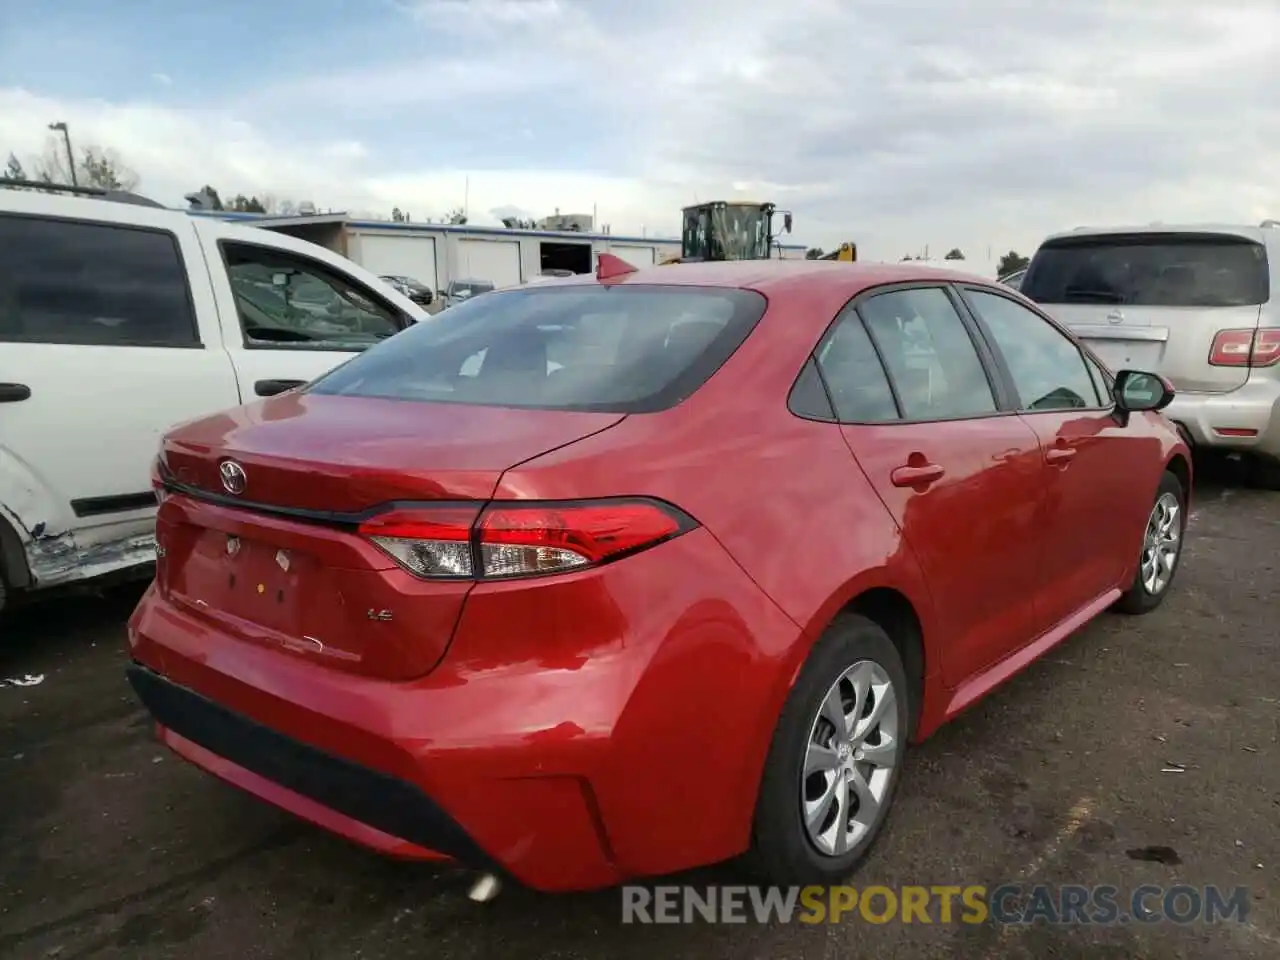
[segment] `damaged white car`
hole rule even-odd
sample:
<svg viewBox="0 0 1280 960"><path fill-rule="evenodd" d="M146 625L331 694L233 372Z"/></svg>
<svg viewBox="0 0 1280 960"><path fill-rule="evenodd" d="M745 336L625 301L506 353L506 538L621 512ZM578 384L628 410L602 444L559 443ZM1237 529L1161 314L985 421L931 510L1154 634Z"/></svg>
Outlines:
<svg viewBox="0 0 1280 960"><path fill-rule="evenodd" d="M281 234L172 210L133 195L0 180L0 388L0 609L17 595L112 576L148 575L155 557L153 493L149 475L160 435L176 424L301 386L367 347L428 316L422 309L378 278L335 252Z"/></svg>

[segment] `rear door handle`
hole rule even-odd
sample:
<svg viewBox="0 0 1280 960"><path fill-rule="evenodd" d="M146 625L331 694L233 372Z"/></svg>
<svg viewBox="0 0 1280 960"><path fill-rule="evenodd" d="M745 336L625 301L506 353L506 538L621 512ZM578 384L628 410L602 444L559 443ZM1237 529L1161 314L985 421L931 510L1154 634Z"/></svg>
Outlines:
<svg viewBox="0 0 1280 960"><path fill-rule="evenodd" d="M1047 451L1045 455L1046 462L1056 465L1065 465L1071 461L1075 456L1076 452L1073 448L1067 447L1054 447Z"/></svg>
<svg viewBox="0 0 1280 960"><path fill-rule="evenodd" d="M305 384L304 380L280 379L267 379L256 381L255 386L255 393L261 397L268 397L277 395Z"/></svg>
<svg viewBox="0 0 1280 960"><path fill-rule="evenodd" d="M19 383L0 383L0 403L19 402L29 399L31 395L31 390L28 385Z"/></svg>
<svg viewBox="0 0 1280 960"><path fill-rule="evenodd" d="M919 485L932 483L942 478L946 471L939 464L925 463L918 465L906 465L895 468L890 475L891 483L897 487L911 487Z"/></svg>

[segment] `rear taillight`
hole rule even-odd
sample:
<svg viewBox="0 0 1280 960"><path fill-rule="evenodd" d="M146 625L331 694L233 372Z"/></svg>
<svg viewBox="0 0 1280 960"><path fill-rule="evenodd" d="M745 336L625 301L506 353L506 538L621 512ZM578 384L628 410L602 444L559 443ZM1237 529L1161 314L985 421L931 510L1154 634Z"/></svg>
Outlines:
<svg viewBox="0 0 1280 960"><path fill-rule="evenodd" d="M409 571L420 577L434 579L471 579L474 575L472 529L480 513L480 506L442 506L392 511L379 515L361 524L359 531Z"/></svg>
<svg viewBox="0 0 1280 960"><path fill-rule="evenodd" d="M675 508L657 501L631 498L580 502L492 503L483 509L455 504L392 510L362 523L358 530L413 574L426 579L500 579L566 572L602 564L659 544L693 528L697 524Z"/></svg>
<svg viewBox="0 0 1280 960"><path fill-rule="evenodd" d="M1280 328L1232 329L1218 331L1212 343L1209 359L1210 364L1216 366L1249 367L1264 367L1273 365L1280 361Z"/></svg>

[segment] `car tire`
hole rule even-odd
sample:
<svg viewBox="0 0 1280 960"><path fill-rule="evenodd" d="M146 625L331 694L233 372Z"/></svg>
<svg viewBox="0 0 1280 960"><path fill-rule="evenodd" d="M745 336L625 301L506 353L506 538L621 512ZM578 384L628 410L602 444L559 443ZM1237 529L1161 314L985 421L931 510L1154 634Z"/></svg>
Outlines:
<svg viewBox="0 0 1280 960"><path fill-rule="evenodd" d="M1187 518L1186 507L1186 495L1181 483L1172 472L1164 472L1146 526L1137 570L1129 587L1113 607L1119 612L1132 615L1146 614L1157 608L1169 593L1182 559ZM1171 518L1168 511L1176 507L1176 511ZM1176 539L1170 539L1170 534L1176 530Z"/></svg>
<svg viewBox="0 0 1280 960"><path fill-rule="evenodd" d="M777 724L764 769L756 805L750 849L744 862L750 871L766 883L784 885L837 882L848 876L870 851L888 818L899 781L909 732L911 695L900 653L884 630L876 623L860 615L845 614L836 619L813 648L790 693ZM836 739L831 693L841 691L842 745ZM838 845L838 822L850 823L850 814L857 827L846 832L844 850ZM854 700L856 685L867 684L873 695ZM805 777L804 771L819 760L823 768ZM879 765L868 761L863 753L880 761Z"/></svg>

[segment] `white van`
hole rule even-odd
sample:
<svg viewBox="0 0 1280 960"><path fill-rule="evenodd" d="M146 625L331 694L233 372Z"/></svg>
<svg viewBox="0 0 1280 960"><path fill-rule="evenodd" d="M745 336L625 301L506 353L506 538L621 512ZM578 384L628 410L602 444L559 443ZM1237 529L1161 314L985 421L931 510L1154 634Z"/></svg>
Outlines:
<svg viewBox="0 0 1280 960"><path fill-rule="evenodd" d="M115 574L146 573L154 559L154 498L149 475L160 436L172 425L303 385L368 346L428 317L416 304L353 262L319 246L266 230L193 216L128 195L85 197L98 191L68 189L60 194L6 188L0 181L0 439L0 609L11 595Z"/></svg>

